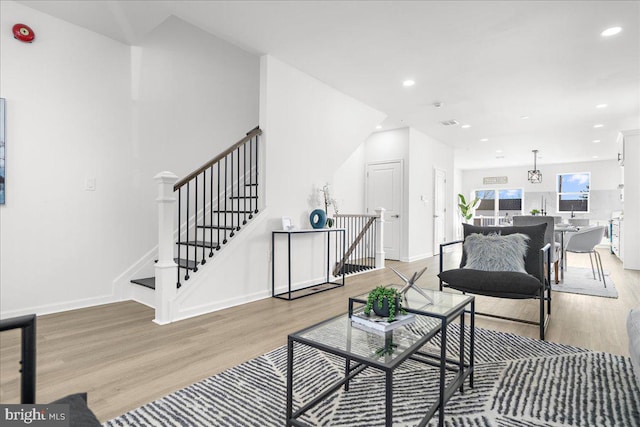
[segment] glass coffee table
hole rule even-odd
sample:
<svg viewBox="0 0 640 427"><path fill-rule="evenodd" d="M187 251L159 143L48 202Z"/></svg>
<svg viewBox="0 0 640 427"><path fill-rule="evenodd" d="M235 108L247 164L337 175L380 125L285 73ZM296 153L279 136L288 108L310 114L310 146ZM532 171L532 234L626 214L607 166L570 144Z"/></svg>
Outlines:
<svg viewBox="0 0 640 427"><path fill-rule="evenodd" d="M344 386L345 392L349 391L349 382L358 374L370 367L385 372L385 426L393 426L393 371L409 359L439 368L439 392L437 401L432 404L418 425L424 426L439 409L439 426L444 424L444 408L447 402L456 391L464 392L464 381L469 377L469 385L473 388L474 350L474 328L475 302L473 296L446 293L425 289L416 290L411 289L406 293L406 311L415 315L415 321L387 332L373 331L351 322L351 315L364 309L368 294L349 298L349 312L327 320L292 334L288 335L287 372L287 426L308 426L300 417ZM293 407L294 383L294 367L294 350L300 347L296 343L311 347L344 358L345 362L344 376L318 392L314 398L307 402L302 402L296 411ZM456 356L447 355L447 326L459 318L460 332L465 330L465 312L470 314L470 334L459 333L459 338L453 348L458 351ZM440 338L439 352L427 352L423 347L438 334ZM447 381L445 375L447 371L455 373ZM428 302L424 294L434 301Z"/></svg>

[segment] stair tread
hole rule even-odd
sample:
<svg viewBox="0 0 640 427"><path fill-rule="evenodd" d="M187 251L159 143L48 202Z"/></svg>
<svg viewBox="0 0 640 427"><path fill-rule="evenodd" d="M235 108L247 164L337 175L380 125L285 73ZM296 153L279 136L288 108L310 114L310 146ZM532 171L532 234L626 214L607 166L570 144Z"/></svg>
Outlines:
<svg viewBox="0 0 640 427"><path fill-rule="evenodd" d="M237 227L228 225L227 226L215 225L197 225L197 228L208 229L212 229L210 228L217 229L222 229L233 230Z"/></svg>
<svg viewBox="0 0 640 427"><path fill-rule="evenodd" d="M257 196L250 195L247 195L243 196L231 196L228 198L233 199L256 199L259 197Z"/></svg>
<svg viewBox="0 0 640 427"><path fill-rule="evenodd" d="M196 240L195 241L191 240L192 241L186 241L176 242L176 244L192 246L204 247L209 248L216 248L220 245L216 242L210 242L206 241Z"/></svg>
<svg viewBox="0 0 640 427"><path fill-rule="evenodd" d="M137 284L151 289L155 289L155 277L150 277L148 278L133 279L132 278L131 283Z"/></svg>
<svg viewBox="0 0 640 427"><path fill-rule="evenodd" d="M189 260L182 258L174 258L174 262L180 266L180 267L185 268L192 270L193 270L197 267L198 263L199 262L189 259Z"/></svg>

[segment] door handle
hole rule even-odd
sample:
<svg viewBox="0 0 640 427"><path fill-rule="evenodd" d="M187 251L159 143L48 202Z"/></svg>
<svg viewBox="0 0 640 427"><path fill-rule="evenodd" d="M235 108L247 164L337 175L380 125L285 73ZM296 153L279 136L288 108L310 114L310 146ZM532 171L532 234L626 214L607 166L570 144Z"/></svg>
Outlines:
<svg viewBox="0 0 640 427"><path fill-rule="evenodd" d="M397 215L391 215L391 217L395 218L399 218L399 214L395 214Z"/></svg>

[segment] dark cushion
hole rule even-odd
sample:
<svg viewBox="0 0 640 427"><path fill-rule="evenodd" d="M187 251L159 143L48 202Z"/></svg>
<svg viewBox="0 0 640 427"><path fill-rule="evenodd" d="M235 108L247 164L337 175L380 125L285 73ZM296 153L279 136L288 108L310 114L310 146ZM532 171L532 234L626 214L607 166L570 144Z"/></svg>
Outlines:
<svg viewBox="0 0 640 427"><path fill-rule="evenodd" d="M517 233L521 233L529 236L528 247L525 260L525 269L528 274L534 275L537 279L542 280L542 275L540 271L540 251L545 245L544 237L547 225L546 223L536 225L526 226L494 227L486 227L476 226L469 224L463 224L464 238L471 234L476 233L484 234L495 233L502 235L507 235ZM466 264L466 260L467 256L463 247L463 251L460 268L463 268Z"/></svg>
<svg viewBox="0 0 640 427"><path fill-rule="evenodd" d="M87 405L87 393L78 393L64 397L53 402L50 404L68 404L70 411L69 427L101 427L102 425Z"/></svg>
<svg viewBox="0 0 640 427"><path fill-rule="evenodd" d="M507 272L485 271L470 269L453 269L439 273L438 277L448 285L448 287L461 291L475 294L507 298L529 298L540 295L540 291L542 284L539 279L529 274L514 272Z"/></svg>

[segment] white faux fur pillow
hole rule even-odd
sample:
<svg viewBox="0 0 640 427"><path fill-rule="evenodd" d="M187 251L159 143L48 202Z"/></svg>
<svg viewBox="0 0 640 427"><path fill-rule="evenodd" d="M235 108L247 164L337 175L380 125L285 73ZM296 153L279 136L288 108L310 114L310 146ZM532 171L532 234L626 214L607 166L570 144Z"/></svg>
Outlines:
<svg viewBox="0 0 640 427"><path fill-rule="evenodd" d="M629 343L629 350L633 368L637 381L638 386L640 387L640 307L630 310L627 320L627 328Z"/></svg>
<svg viewBox="0 0 640 427"><path fill-rule="evenodd" d="M475 233L467 236L464 243L464 249L467 255L467 261L464 268L488 271L510 271L526 273L524 259L526 254L529 237L525 234L517 233L501 236L503 235L492 234L486 235Z"/></svg>

